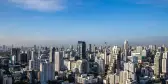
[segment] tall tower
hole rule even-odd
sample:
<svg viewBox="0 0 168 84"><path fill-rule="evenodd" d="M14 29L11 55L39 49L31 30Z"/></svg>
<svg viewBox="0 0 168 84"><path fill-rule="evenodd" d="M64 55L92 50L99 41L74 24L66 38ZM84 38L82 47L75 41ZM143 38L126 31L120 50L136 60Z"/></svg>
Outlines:
<svg viewBox="0 0 168 84"><path fill-rule="evenodd" d="M83 41L78 41L78 53L80 57L80 59L86 59L86 43Z"/></svg>
<svg viewBox="0 0 168 84"><path fill-rule="evenodd" d="M127 40L125 40L124 43L124 55L127 56L128 54L129 49L129 45Z"/></svg>
<svg viewBox="0 0 168 84"><path fill-rule="evenodd" d="M89 51L91 54L92 50L92 46L93 45L89 44Z"/></svg>
<svg viewBox="0 0 168 84"><path fill-rule="evenodd" d="M50 48L49 57L49 62L55 62L54 58L56 49L54 48L56 47L51 48L53 47Z"/></svg>
<svg viewBox="0 0 168 84"><path fill-rule="evenodd" d="M31 51L31 60L34 61L34 51Z"/></svg>
<svg viewBox="0 0 168 84"><path fill-rule="evenodd" d="M124 42L124 50L127 50L128 48L129 47L128 42L126 39Z"/></svg>
<svg viewBox="0 0 168 84"><path fill-rule="evenodd" d="M160 76L161 68L162 70L161 63L161 52L157 52L154 59L154 74L157 78L158 77Z"/></svg>
<svg viewBox="0 0 168 84"><path fill-rule="evenodd" d="M55 71L59 71L58 72L62 70L63 60L63 52L55 52L55 61L54 65L55 67Z"/></svg>
<svg viewBox="0 0 168 84"><path fill-rule="evenodd" d="M11 54L16 56L16 62L19 63L20 61L20 49L18 48L12 48L11 53Z"/></svg>

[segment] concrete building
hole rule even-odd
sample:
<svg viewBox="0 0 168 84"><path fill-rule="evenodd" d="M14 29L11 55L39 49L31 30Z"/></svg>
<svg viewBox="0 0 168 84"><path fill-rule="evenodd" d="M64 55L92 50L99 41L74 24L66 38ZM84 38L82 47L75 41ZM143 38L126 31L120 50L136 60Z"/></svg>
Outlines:
<svg viewBox="0 0 168 84"><path fill-rule="evenodd" d="M124 43L124 55L127 56L128 55L129 47L128 41L125 40Z"/></svg>
<svg viewBox="0 0 168 84"><path fill-rule="evenodd" d="M47 84L47 81L50 80L54 80L55 74L54 67L53 63L49 63L45 62L47 63L40 63L40 78L41 84Z"/></svg>
<svg viewBox="0 0 168 84"><path fill-rule="evenodd" d="M97 84L98 82L98 78L96 78L93 76L88 76L85 74L80 75L82 76L77 77L77 84Z"/></svg>
<svg viewBox="0 0 168 84"><path fill-rule="evenodd" d="M29 60L29 70L39 70L40 68L40 59L39 61L36 57L35 59L34 52L35 51L31 51L31 60Z"/></svg>
<svg viewBox="0 0 168 84"><path fill-rule="evenodd" d="M120 78L120 83L118 84L126 84L126 82L128 78L128 72L126 71L120 71L120 76L119 74Z"/></svg>
<svg viewBox="0 0 168 84"><path fill-rule="evenodd" d="M64 70L71 70L71 61L67 60L64 60Z"/></svg>
<svg viewBox="0 0 168 84"><path fill-rule="evenodd" d="M50 49L49 56L49 62L50 62L54 63L55 61L54 56L55 58L55 51L56 51L55 47L51 47Z"/></svg>
<svg viewBox="0 0 168 84"><path fill-rule="evenodd" d="M40 68L40 61L38 60L34 61L36 60L29 60L29 70L39 70Z"/></svg>
<svg viewBox="0 0 168 84"><path fill-rule="evenodd" d="M84 74L88 73L89 71L89 65L87 60L83 59L84 60L78 60L76 63L76 67L79 71L79 73Z"/></svg>
<svg viewBox="0 0 168 84"><path fill-rule="evenodd" d="M154 59L154 75L158 77L160 76L161 70L161 58L160 60L161 56L161 52L157 52Z"/></svg>
<svg viewBox="0 0 168 84"><path fill-rule="evenodd" d="M63 70L63 53L61 52L55 52L55 64L54 62L55 67L55 71L59 72Z"/></svg>
<svg viewBox="0 0 168 84"><path fill-rule="evenodd" d="M95 61L98 63L98 73L100 73L102 75L106 74L105 73L105 63L104 59L100 58Z"/></svg>
<svg viewBox="0 0 168 84"><path fill-rule="evenodd" d="M162 59L162 73L167 73L168 71L168 59Z"/></svg>

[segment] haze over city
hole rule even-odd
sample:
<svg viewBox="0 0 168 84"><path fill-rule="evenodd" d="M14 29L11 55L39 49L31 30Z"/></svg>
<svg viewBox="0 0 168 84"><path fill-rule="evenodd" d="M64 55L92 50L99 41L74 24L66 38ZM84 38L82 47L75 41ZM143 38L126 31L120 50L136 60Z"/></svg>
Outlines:
<svg viewBox="0 0 168 84"><path fill-rule="evenodd" d="M79 40L84 40L88 42L98 44L102 44L106 41L109 43L114 43L118 42L122 43L125 40L131 40L131 42L144 40L145 39L150 39L152 40L147 40L147 44L152 42L158 40L158 44L166 43L164 39L159 39L168 36L167 30L168 30L167 26L168 16L167 17L168 11L168 1L164 0L1 0L0 3L0 37L2 44L16 44L21 45L26 44L24 45L42 44L46 43L55 44L65 44L69 43L74 44ZM140 44L138 43L135 42L135 44Z"/></svg>
<svg viewBox="0 0 168 84"><path fill-rule="evenodd" d="M168 84L168 12L168 0L0 0L0 84Z"/></svg>

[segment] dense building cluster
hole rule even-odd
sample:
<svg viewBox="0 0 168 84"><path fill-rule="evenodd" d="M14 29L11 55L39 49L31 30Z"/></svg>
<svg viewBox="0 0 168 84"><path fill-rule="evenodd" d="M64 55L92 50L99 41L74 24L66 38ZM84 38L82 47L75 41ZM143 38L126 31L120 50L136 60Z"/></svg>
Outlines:
<svg viewBox="0 0 168 84"><path fill-rule="evenodd" d="M104 46L97 46L89 44L88 47L84 41L78 41L78 43L75 47L71 45L69 48L59 47L43 47L39 46L29 47L8 47L4 46L0 47L1 56L0 57L0 84L156 84L154 83L166 84L168 77L168 52L166 46L159 47L155 45L149 45L148 47L144 46L130 46L127 40L124 42L123 46L108 46L106 42Z"/></svg>

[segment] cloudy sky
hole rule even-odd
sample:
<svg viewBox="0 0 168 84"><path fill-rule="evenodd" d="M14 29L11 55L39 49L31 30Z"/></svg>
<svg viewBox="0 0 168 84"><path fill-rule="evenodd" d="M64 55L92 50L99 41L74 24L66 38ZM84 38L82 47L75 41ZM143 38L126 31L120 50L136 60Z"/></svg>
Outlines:
<svg viewBox="0 0 168 84"><path fill-rule="evenodd" d="M78 40L84 40L90 42L108 41L109 42L116 40L120 40L136 38L141 38L159 36L168 36L168 0L0 0L0 36L1 44L25 44L30 43L28 44L39 43L48 43L53 44L57 42L58 44L65 43L73 43Z"/></svg>

